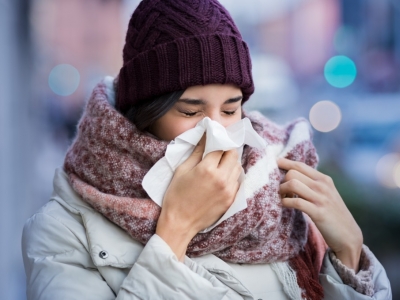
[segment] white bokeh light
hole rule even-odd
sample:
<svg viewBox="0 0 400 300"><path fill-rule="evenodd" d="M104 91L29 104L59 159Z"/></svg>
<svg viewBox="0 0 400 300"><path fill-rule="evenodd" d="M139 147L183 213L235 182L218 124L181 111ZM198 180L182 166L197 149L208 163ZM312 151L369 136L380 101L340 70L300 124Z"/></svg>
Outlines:
<svg viewBox="0 0 400 300"><path fill-rule="evenodd" d="M400 188L400 160L395 166L393 172L393 179L396 185L396 186Z"/></svg>
<svg viewBox="0 0 400 300"><path fill-rule="evenodd" d="M340 108L336 104L332 102L327 100L323 100L318 102L310 109L309 118L311 125L317 130L321 132L329 132L337 128L340 123L342 117Z"/></svg>
<svg viewBox="0 0 400 300"><path fill-rule="evenodd" d="M393 188L400 187L400 154L396 153L389 153L381 158L378 162L376 168L376 174L377 178L382 185L389 188Z"/></svg>

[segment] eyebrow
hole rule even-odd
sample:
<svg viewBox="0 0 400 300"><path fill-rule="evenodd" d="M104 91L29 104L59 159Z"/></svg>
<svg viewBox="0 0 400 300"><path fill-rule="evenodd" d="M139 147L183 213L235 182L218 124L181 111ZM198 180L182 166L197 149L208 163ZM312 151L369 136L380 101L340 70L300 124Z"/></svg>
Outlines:
<svg viewBox="0 0 400 300"><path fill-rule="evenodd" d="M187 104L196 105L205 105L206 103L206 101L200 99L182 98L177 101L179 102L183 102ZM228 104L237 102L242 100L243 98L243 96L238 96L234 98L231 98L225 101L224 104Z"/></svg>

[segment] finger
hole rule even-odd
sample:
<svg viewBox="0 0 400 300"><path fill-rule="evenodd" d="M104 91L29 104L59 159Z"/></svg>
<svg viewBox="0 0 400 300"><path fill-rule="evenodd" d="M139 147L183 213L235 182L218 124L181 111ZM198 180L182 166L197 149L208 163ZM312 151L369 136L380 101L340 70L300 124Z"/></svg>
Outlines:
<svg viewBox="0 0 400 300"><path fill-rule="evenodd" d="M189 169L189 170L195 167L202 159L203 154L204 152L206 140L206 134L204 134L197 145L195 147L193 151L189 157L187 158L185 162L181 164L181 168Z"/></svg>
<svg viewBox="0 0 400 300"><path fill-rule="evenodd" d="M230 200L229 204L229 208L235 200L237 193L240 187L240 185L236 180L231 186L230 188L232 192L233 191L234 191L233 196Z"/></svg>
<svg viewBox="0 0 400 300"><path fill-rule="evenodd" d="M316 206L308 201L305 200L301 198L283 198L282 200L282 204L284 207L297 209L305 213L312 218L316 210Z"/></svg>
<svg viewBox="0 0 400 300"><path fill-rule="evenodd" d="M318 194L306 185L300 181L296 179L291 180L281 184L280 187L280 194L283 195L291 195L295 194L300 196L301 198L306 199L309 201L313 202L317 201L318 197Z"/></svg>
<svg viewBox="0 0 400 300"><path fill-rule="evenodd" d="M235 197L234 197L232 202L235 200L237 192L239 191L240 185L237 181L234 183L233 191L234 189L235 193Z"/></svg>
<svg viewBox="0 0 400 300"><path fill-rule="evenodd" d="M281 158L277 160L278 166L278 167L285 170L289 170L293 169L307 176L312 179L316 180L320 177L321 177L322 173L321 173L315 169L309 166L304 163L291 160L285 158Z"/></svg>
<svg viewBox="0 0 400 300"><path fill-rule="evenodd" d="M232 169L228 172L229 180L234 182L238 182L240 175L241 174L243 169L240 163L238 162L237 162Z"/></svg>
<svg viewBox="0 0 400 300"><path fill-rule="evenodd" d="M310 188L314 190L316 183L314 180L300 172L294 169L290 169L285 176L282 182L283 183L287 182L294 179L298 180L303 183Z"/></svg>
<svg viewBox="0 0 400 300"><path fill-rule="evenodd" d="M220 150L222 151L213 151L207 154L203 159L202 164L207 165L213 166L213 167L217 168L220 163L222 157L224 153L224 151Z"/></svg>
<svg viewBox="0 0 400 300"><path fill-rule="evenodd" d="M239 157L238 153L236 149L231 149L233 150L225 151L223 154L220 161L218 168L222 170L223 171L231 171L236 165L238 161Z"/></svg>

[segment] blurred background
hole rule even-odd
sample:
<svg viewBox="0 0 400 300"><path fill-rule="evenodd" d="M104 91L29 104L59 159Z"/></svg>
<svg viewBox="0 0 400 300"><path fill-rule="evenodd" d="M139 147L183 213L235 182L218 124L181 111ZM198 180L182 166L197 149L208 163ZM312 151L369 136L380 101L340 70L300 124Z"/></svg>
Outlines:
<svg viewBox="0 0 400 300"><path fill-rule="evenodd" d="M251 50L256 91L246 106L247 111L257 109L276 122L283 123L300 116L308 119L314 128L314 141L320 156L319 169L333 177L342 196L363 231L365 241L385 267L392 285L394 299L400 299L400 13L400 0L221 0L235 20ZM66 150L74 135L78 119L94 85L106 75L117 75L122 63L122 49L129 17L139 2L134 0L0 0L0 233L0 299L25 299L25 275L21 258L20 241L23 224L38 208L48 201L52 191L52 180L55 168L62 165Z"/></svg>

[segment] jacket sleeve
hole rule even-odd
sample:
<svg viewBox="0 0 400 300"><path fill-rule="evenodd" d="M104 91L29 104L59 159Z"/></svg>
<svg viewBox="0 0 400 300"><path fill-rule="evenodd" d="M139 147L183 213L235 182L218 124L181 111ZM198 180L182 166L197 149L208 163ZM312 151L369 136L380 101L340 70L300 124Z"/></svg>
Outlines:
<svg viewBox="0 0 400 300"><path fill-rule="evenodd" d="M128 275L122 284L120 294L123 292L123 296L118 295L118 299L161 299L202 299L243 299L240 295L222 283L213 275L201 266L197 264L189 258L185 256L185 262L181 263L167 244L157 235L153 235L143 250L141 254ZM133 295L138 298L132 298Z"/></svg>
<svg viewBox="0 0 400 300"><path fill-rule="evenodd" d="M390 282L383 267L368 247L364 245L362 251L360 261L360 271L357 273L343 265L329 249L324 257L319 279L324 289L324 300L344 299L361 300L391 300L392 296Z"/></svg>
<svg viewBox="0 0 400 300"><path fill-rule="evenodd" d="M85 242L79 240L69 228L51 215L44 213L38 213L28 220L25 225L22 238L23 257L27 279L27 300L77 299L94 300L116 299L120 300L153 299L243 299L241 296L218 280L215 276L188 258L182 263L178 261L175 255L166 243L159 236L154 235L147 244L124 280L117 295L113 291L101 275L91 258L85 246Z"/></svg>

